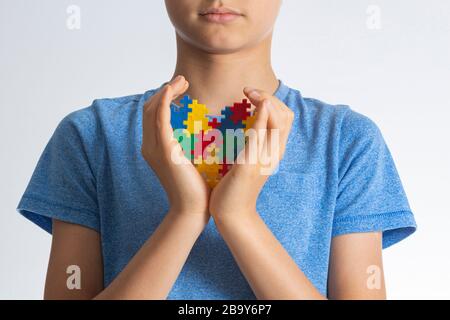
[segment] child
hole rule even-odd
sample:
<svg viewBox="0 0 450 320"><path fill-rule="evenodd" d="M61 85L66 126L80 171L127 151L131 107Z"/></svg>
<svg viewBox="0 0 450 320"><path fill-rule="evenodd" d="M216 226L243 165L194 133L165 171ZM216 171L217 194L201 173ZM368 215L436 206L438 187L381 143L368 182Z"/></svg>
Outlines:
<svg viewBox="0 0 450 320"><path fill-rule="evenodd" d="M372 121L344 106L334 106L312 99L306 98L277 79L272 69L270 56L272 32L281 0L214 1L198 0L166 0L167 11L176 30L178 55L175 75L169 83L143 94L113 99L95 100L90 107L74 112L62 120L41 157L27 189L18 207L19 212L52 234L53 238L44 297L50 299L383 299L386 295L382 265L382 248L390 246L414 232L416 225L390 154L378 129ZM257 110L253 130L269 129L259 142L267 143L272 132L277 132L279 151L269 150L272 159L279 157L277 172L269 176L261 174L261 163L235 164L215 188L211 189L191 162L176 164L170 159L174 149L180 152L179 144L173 141L170 110L171 102L178 102L186 94L209 106L211 114L219 114L223 107L247 98ZM78 270L82 285L68 289L68 270ZM255 152L255 144L247 143L244 151Z"/></svg>

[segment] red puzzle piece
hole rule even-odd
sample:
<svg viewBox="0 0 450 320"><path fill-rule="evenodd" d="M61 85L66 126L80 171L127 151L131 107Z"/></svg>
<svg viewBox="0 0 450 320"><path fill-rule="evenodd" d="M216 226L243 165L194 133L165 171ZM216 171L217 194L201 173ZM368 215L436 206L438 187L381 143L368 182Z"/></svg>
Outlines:
<svg viewBox="0 0 450 320"><path fill-rule="evenodd" d="M241 103L234 103L234 104L231 108L232 114L230 118L235 124L239 122L244 121L251 115L250 111L251 105L252 104L248 103L246 99L243 99Z"/></svg>

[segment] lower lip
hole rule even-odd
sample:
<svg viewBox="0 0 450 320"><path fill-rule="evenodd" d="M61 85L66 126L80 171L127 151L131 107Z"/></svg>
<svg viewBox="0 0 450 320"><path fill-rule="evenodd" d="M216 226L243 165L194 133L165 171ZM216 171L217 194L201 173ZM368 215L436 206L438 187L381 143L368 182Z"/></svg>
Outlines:
<svg viewBox="0 0 450 320"><path fill-rule="evenodd" d="M210 22L217 23L225 23L233 21L240 17L241 16L236 14L230 13L226 13L222 14L209 14L201 15L203 18Z"/></svg>

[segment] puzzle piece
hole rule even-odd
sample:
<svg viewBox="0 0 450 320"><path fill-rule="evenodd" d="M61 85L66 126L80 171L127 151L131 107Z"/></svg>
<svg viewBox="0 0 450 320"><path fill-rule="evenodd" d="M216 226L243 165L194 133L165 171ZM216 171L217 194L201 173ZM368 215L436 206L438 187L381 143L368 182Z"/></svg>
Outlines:
<svg viewBox="0 0 450 320"><path fill-rule="evenodd" d="M198 157L203 155L203 152L208 146L209 145L215 141L216 137L208 133L213 131L209 130L207 134L205 134L205 130L201 130L198 134L195 135L194 150L192 150L192 155L193 153L194 157Z"/></svg>
<svg viewBox="0 0 450 320"><path fill-rule="evenodd" d="M205 132L204 139L209 142L211 142L202 150L206 150L205 149L209 152L210 157L217 157L218 159L217 163L221 163L224 161L223 146L223 137L220 131L213 130L209 130L206 134ZM205 157L205 154L202 155Z"/></svg>
<svg viewBox="0 0 450 320"><path fill-rule="evenodd" d="M215 163L211 164L207 164L204 160L202 160L200 156L201 163L197 165L196 166L196 167L199 172L205 179L208 184L211 188L214 188L220 180L219 169L220 171L220 165Z"/></svg>
<svg viewBox="0 0 450 320"><path fill-rule="evenodd" d="M245 126L245 130L247 130L253 127L254 123L256 119L256 115L252 115L247 118L247 119L243 121L243 123Z"/></svg>
<svg viewBox="0 0 450 320"><path fill-rule="evenodd" d="M174 130L174 137L180 144L183 150L183 152L186 158L190 160L192 159L191 151L193 142L195 141L192 141L193 136L185 129L176 129L178 130Z"/></svg>
<svg viewBox="0 0 450 320"><path fill-rule="evenodd" d="M223 163L222 162L219 172L220 173L222 177L226 175L229 171L229 169L230 171L232 166L231 164Z"/></svg>
<svg viewBox="0 0 450 320"><path fill-rule="evenodd" d="M182 103L182 107L186 109L186 110L190 107L188 106L194 102L190 99L189 95L185 95L180 101Z"/></svg>
<svg viewBox="0 0 450 320"><path fill-rule="evenodd" d="M204 104L199 104L197 100L193 100L193 101L189 106L190 111L187 118L183 123L191 134L198 134L202 130L206 131L210 129L209 122L207 115L209 111Z"/></svg>
<svg viewBox="0 0 450 320"><path fill-rule="evenodd" d="M209 123L208 121L209 126L213 129L218 129L220 126L221 125L221 121L222 117L220 116L208 116L209 118Z"/></svg>
<svg viewBox="0 0 450 320"><path fill-rule="evenodd" d="M185 108L176 106L175 105L171 105L171 123L172 127L174 130L179 129L186 129L186 125L184 123L187 119L189 110Z"/></svg>
<svg viewBox="0 0 450 320"><path fill-rule="evenodd" d="M171 123L174 130L174 136L180 143L187 158L192 161L199 173L203 176L210 187L215 187L222 177L226 175L230 170L234 161L238 155L245 146L245 131L252 127L255 120L255 116L251 110L251 104L245 99L240 102L224 108L219 116L208 115L208 108L204 105L186 95L180 102L181 106L171 106ZM230 142L233 147L233 153L226 157L226 147ZM229 142L227 140L227 130L232 129L232 135L228 136Z"/></svg>
<svg viewBox="0 0 450 320"><path fill-rule="evenodd" d="M217 147L214 143L212 143L205 149L202 156L204 160L203 161L207 164L216 164L221 165L223 162L223 157L222 155L221 148Z"/></svg>
<svg viewBox="0 0 450 320"><path fill-rule="evenodd" d="M192 101L187 94L180 102L182 103L182 106L178 106L172 103L170 107L171 111L171 123L172 127L174 130L179 129L186 129L186 125L183 123L187 120L190 109L188 107L192 102Z"/></svg>
<svg viewBox="0 0 450 320"><path fill-rule="evenodd" d="M243 99L241 103L234 103L232 108L231 109L232 114L230 118L236 124L244 121L251 115L250 111L251 105L252 104L248 103L246 99Z"/></svg>

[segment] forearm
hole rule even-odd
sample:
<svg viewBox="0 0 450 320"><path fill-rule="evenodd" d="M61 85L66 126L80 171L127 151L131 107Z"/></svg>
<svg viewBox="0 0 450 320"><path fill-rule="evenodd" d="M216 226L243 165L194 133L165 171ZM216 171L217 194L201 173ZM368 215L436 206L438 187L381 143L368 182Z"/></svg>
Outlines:
<svg viewBox="0 0 450 320"><path fill-rule="evenodd" d="M304 274L280 243L275 237L259 215L256 212L251 214L241 216L237 219L234 217L227 219L228 218L215 219L216 224L218 229L231 251L235 259L258 299L325 299Z"/></svg>
<svg viewBox="0 0 450 320"><path fill-rule="evenodd" d="M184 215L173 212L169 212L157 229L137 253L125 268L108 287L97 296L96 299L165 299L169 293L179 274L195 242L207 223L206 219L199 215Z"/></svg>

